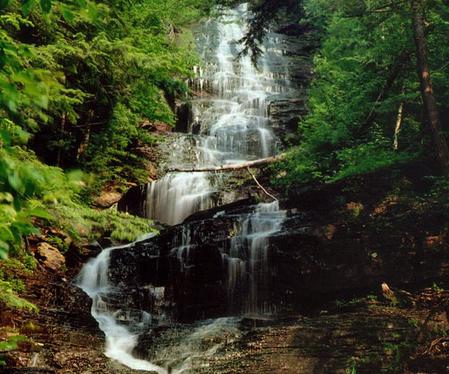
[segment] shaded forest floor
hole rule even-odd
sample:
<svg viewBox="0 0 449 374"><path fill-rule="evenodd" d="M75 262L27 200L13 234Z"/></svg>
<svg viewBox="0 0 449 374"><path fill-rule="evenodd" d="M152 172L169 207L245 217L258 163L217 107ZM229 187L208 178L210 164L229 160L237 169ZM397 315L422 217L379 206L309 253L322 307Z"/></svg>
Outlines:
<svg viewBox="0 0 449 374"><path fill-rule="evenodd" d="M358 299L336 301L319 310L302 314L293 313L276 321L252 319L243 319L241 325L243 333L241 338L226 345L211 359L193 372L206 373L379 373L447 373L449 365L449 338L445 337L448 330L447 309L449 302L449 292L436 289L426 289L412 294L396 290L401 305L394 305L381 293ZM0 369L4 373L130 373L134 372L104 357L104 337L89 314L89 300L72 285L60 279L40 273L38 278L29 279L30 293L38 292L36 302L41 308L39 315L17 314L10 317L16 327L29 338L19 349L7 355L8 368ZM52 291L47 287L49 281L53 286Z"/></svg>
<svg viewBox="0 0 449 374"><path fill-rule="evenodd" d="M251 327L241 340L227 347L211 364L211 368L204 371L210 373L305 373L447 373L449 369L449 339L445 337L448 325L446 312L441 303L442 299L449 300L449 293L427 289L414 295L409 294L410 300L416 300L415 306L402 307L394 306L387 302L379 302L374 295L345 302L338 301L327 309L320 310L313 314L284 318L270 326L252 327L259 321L246 320ZM430 307L435 301L438 305Z"/></svg>

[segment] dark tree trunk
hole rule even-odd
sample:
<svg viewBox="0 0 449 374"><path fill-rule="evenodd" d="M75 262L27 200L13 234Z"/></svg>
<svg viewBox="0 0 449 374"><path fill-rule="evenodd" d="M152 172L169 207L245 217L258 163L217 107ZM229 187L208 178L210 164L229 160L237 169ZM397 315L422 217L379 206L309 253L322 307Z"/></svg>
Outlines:
<svg viewBox="0 0 449 374"><path fill-rule="evenodd" d="M413 27L416 51L418 75L420 80L422 97L429 124L429 128L441 168L444 173L449 172L449 152L446 140L441 130L441 125L436 100L433 91L428 59L428 49L425 31L424 4L424 0L412 0Z"/></svg>
<svg viewBox="0 0 449 374"><path fill-rule="evenodd" d="M389 70L388 77L377 98L372 109L365 120L361 125L358 131L359 135L360 134L366 133L370 128L377 115L377 108L380 103L384 101L394 84L400 73L404 65L410 57L411 53L410 51L403 51L395 60Z"/></svg>

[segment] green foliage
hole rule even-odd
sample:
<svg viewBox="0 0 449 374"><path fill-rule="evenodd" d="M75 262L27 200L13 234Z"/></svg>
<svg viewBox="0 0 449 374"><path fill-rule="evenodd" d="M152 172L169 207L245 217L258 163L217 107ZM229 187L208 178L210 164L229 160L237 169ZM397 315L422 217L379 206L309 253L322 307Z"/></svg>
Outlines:
<svg viewBox="0 0 449 374"><path fill-rule="evenodd" d="M85 240L91 241L103 237L109 237L114 240L120 242L131 242L136 240L146 234L156 231L151 221L141 218L118 212L112 209L100 211L82 206L81 204L71 203L72 204L58 206L52 212L54 216L52 223L59 227L71 235L73 239L80 241Z"/></svg>
<svg viewBox="0 0 449 374"><path fill-rule="evenodd" d="M8 338L8 339L4 341L0 341L0 352L4 352L13 351L17 349L18 349L20 343L25 341L27 337L19 335L15 335ZM2 361L0 356L0 366L4 364L4 361Z"/></svg>
<svg viewBox="0 0 449 374"><path fill-rule="evenodd" d="M155 143L156 139L141 126L145 121L159 121L173 124L175 120L167 99L186 94L187 88L184 83L196 61L196 57L189 46L177 47L175 29L198 19L210 9L211 3L203 0L137 0L130 3L126 1L54 0L1 1L0 28L0 258L6 258L9 253L16 252L22 243L22 238L36 232L32 221L54 221L47 209L58 215L58 210L76 203L81 185L79 173L65 174L60 168L45 166L38 159L63 167L81 167L96 175L96 185L110 180L121 181L146 181L145 159L136 152L137 148ZM112 230L113 236L123 239L135 237L144 223L135 230L119 229L123 222L121 216ZM102 215L88 218L105 221ZM38 155L26 148L26 144Z"/></svg>
<svg viewBox="0 0 449 374"><path fill-rule="evenodd" d="M26 341L28 339L24 336L20 335L13 335L0 342L0 367L6 365L6 363L4 359L3 358L3 353L16 350L19 348L19 344Z"/></svg>
<svg viewBox="0 0 449 374"><path fill-rule="evenodd" d="M20 297L14 292L10 283L0 280L0 302L7 306L8 308L19 309L23 309L34 312L38 312L38 308L35 305Z"/></svg>
<svg viewBox="0 0 449 374"><path fill-rule="evenodd" d="M0 257L5 259L10 251L17 251L21 245L23 237L38 232L32 221L36 219L48 220L52 219L46 208L58 201L68 200L74 196L75 192L80 187L77 173L65 175L60 169L44 165L35 158L32 153L28 152L17 146L8 143L14 136L12 131L8 136L4 136L3 141L4 146L0 150Z"/></svg>
<svg viewBox="0 0 449 374"><path fill-rule="evenodd" d="M175 97L186 94L187 88L184 83L197 59L190 46L176 44L176 29L196 20L208 12L212 4L204 0L139 0L128 2L117 0L113 2L80 0L63 1L51 0L23 0L20 4L11 1L0 4L4 10L0 17L0 116L11 121L32 134L31 145L40 157L49 163L67 167L81 167L95 173L109 171L100 175L104 183L110 179L129 179L140 182L144 180L145 164L141 158L135 156L135 149L153 143L155 139L140 127L146 121L158 121L173 124L175 119L167 98L173 103Z"/></svg>
<svg viewBox="0 0 449 374"><path fill-rule="evenodd" d="M415 156L406 152L397 153L387 146L382 147L377 143L358 144L356 147L343 149L339 152L336 157L340 165L340 169L334 177L329 180L334 181L355 175L375 171L395 164L399 162L408 161L412 159Z"/></svg>
<svg viewBox="0 0 449 374"><path fill-rule="evenodd" d="M34 312L38 312L38 308L33 304L20 297L19 294L25 290L25 286L23 282L19 277L23 274L29 273L35 264L29 262L30 256L25 255L20 260L14 259L10 259L2 261L0 269L0 303L9 308L18 309L23 309Z"/></svg>
<svg viewBox="0 0 449 374"><path fill-rule="evenodd" d="M310 89L309 106L309 115L298 127L300 143L290 154L286 161L277 167L277 183L289 184L295 182L334 181L356 174L370 172L418 157L427 157L434 153L430 140L425 134L425 118L423 114L419 81L416 73L412 21L409 3L403 2L393 5L381 1L325 0L306 0L303 5L308 21L313 23L321 32L322 44L314 60L315 78ZM445 128L449 128L448 118L449 108L449 71L447 67L449 48L441 43L443 35L447 35L449 20L449 8L437 2L429 3L427 11L429 26L429 56L436 94ZM393 147L399 110L402 104L403 110L398 134L398 148Z"/></svg>

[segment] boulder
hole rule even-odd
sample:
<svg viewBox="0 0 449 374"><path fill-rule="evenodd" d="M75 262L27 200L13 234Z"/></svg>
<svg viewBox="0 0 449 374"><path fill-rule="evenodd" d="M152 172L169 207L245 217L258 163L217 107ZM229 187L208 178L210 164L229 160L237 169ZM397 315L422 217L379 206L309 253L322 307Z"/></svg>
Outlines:
<svg viewBox="0 0 449 374"><path fill-rule="evenodd" d="M95 205L101 208L105 209L109 208L115 204L121 199L123 194L119 192L115 191L103 191L94 201Z"/></svg>
<svg viewBox="0 0 449 374"><path fill-rule="evenodd" d="M45 242L42 242L37 245L35 252L35 256L38 261L45 267L53 271L57 272L61 270L65 265L65 258L58 249Z"/></svg>

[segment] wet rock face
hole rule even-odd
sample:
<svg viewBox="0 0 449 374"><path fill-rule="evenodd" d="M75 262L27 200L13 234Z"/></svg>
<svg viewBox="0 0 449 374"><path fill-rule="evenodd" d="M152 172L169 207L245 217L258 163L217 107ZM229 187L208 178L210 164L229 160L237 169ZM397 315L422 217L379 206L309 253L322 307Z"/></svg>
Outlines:
<svg viewBox="0 0 449 374"><path fill-rule="evenodd" d="M220 249L229 238L229 234L233 226L233 218L224 216L219 219L205 219L169 228L157 237L137 243L131 247L113 251L111 255L109 273L110 281L121 290L129 308L142 309L147 311L156 316L164 314L175 320L187 321L222 315L226 312L224 281L224 273ZM162 300L156 300L153 293L147 290L163 289ZM187 243L185 236L188 229L190 237Z"/></svg>
<svg viewBox="0 0 449 374"><path fill-rule="evenodd" d="M118 202L118 210L122 212L126 212L130 214L142 217L145 217L146 212L145 211L145 202L147 191L148 185L146 184L130 188L122 198Z"/></svg>
<svg viewBox="0 0 449 374"><path fill-rule="evenodd" d="M267 38L273 41L271 48L271 53L281 53L283 56L282 64L273 63L269 65L269 69L274 76L281 73L287 69L288 78L291 83L291 91L284 94L276 95L268 98L269 103L268 110L273 130L280 139L283 145L291 141L291 137L296 135L298 124L304 117L307 113L307 106L308 88L312 79L312 69L313 65L312 60L314 53L319 44L316 31L311 27L299 25L295 22L291 23L286 22L282 23L277 26L275 32L269 33ZM275 59L271 59L268 61L280 61ZM270 53L270 47L267 52Z"/></svg>
<svg viewBox="0 0 449 374"><path fill-rule="evenodd" d="M181 133L188 133L189 131L189 125L193 122L193 118L192 107L191 103L185 102L181 102L183 103L177 103L175 111L177 120L176 122L175 131Z"/></svg>
<svg viewBox="0 0 449 374"><path fill-rule="evenodd" d="M280 231L269 237L268 257L272 287L271 294L273 304L284 307L302 307L306 304L318 304L327 299L336 299L379 288L383 281L394 287L413 287L434 283L445 286L449 277L449 249L447 231L447 211L435 204L420 208L410 205L410 200L399 201L389 195L397 173L383 174L374 174L337 184L293 190L284 205L290 209ZM165 287L164 306L173 311L173 316L185 320L229 314L226 302L226 277L222 259L236 233L235 225L241 215L251 211L254 201L246 200L239 203L198 213L190 217L184 224L167 229L159 237L140 243L128 249L115 251L112 256L110 274L113 281L127 289L141 290L149 287ZM416 190L425 189L425 179L413 174L416 168L410 168L411 173L401 169L401 175L407 175L407 185ZM155 304L152 300L140 301L136 303ZM367 187L358 191L357 184ZM185 239L186 231L191 237Z"/></svg>

